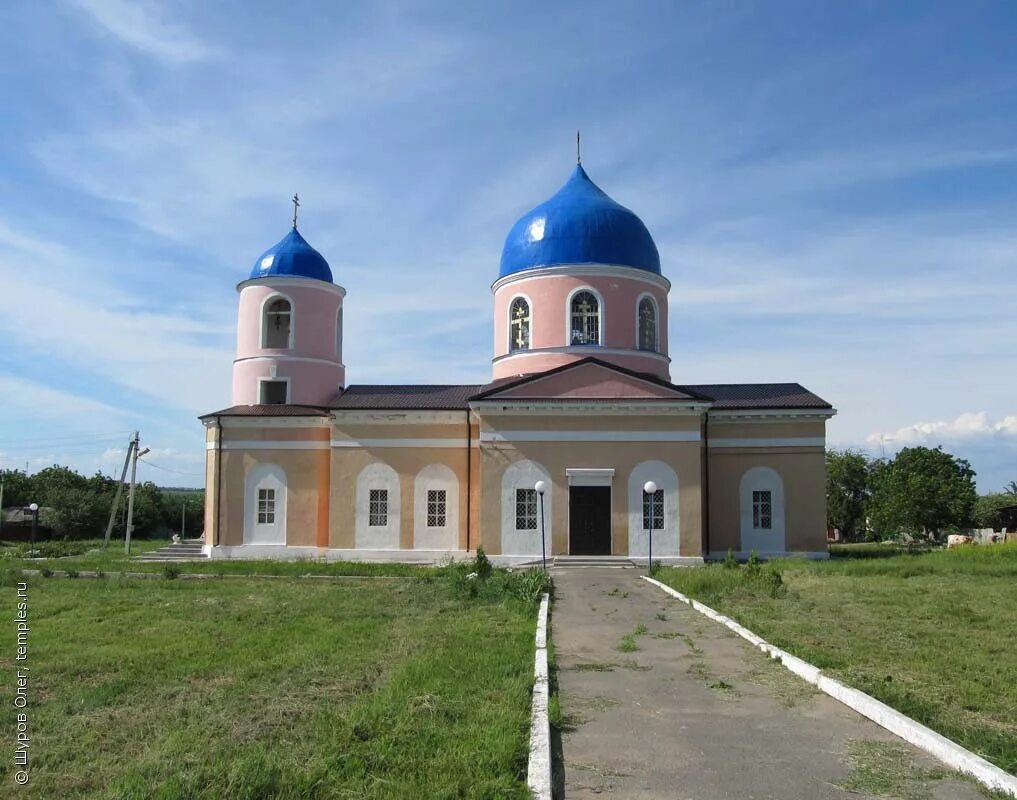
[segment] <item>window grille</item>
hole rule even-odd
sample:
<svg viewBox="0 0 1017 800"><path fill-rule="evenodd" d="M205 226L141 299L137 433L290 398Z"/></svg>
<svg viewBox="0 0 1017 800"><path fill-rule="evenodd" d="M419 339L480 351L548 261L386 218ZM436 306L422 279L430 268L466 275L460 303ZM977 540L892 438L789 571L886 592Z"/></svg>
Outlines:
<svg viewBox="0 0 1017 800"><path fill-rule="evenodd" d="M288 349L290 345L291 319L291 307L288 300L280 298L269 303L266 308L264 330L264 347L275 349Z"/></svg>
<svg viewBox="0 0 1017 800"><path fill-rule="evenodd" d="M753 512L753 528L759 530L768 530L772 529L772 499L771 492L767 490L754 490L752 494Z"/></svg>
<svg viewBox="0 0 1017 800"><path fill-rule="evenodd" d="M586 291L579 291L572 297L571 306L571 345L600 345L600 315L598 299L590 292Z"/></svg>
<svg viewBox="0 0 1017 800"><path fill-rule="evenodd" d="M518 297L513 300L510 310L510 351L530 349L530 337L531 321L529 305L524 298Z"/></svg>
<svg viewBox="0 0 1017 800"><path fill-rule="evenodd" d="M664 510L663 489L658 489L652 494L643 491L643 530L664 530Z"/></svg>
<svg viewBox="0 0 1017 800"><path fill-rule="evenodd" d="M371 489L369 492L368 526L373 527L386 527L388 523L388 489Z"/></svg>
<svg viewBox="0 0 1017 800"><path fill-rule="evenodd" d="M432 528L443 528L446 526L447 514L447 499L445 490L427 490L427 527Z"/></svg>
<svg viewBox="0 0 1017 800"><path fill-rule="evenodd" d="M537 516L538 512L537 503L537 493L535 489L516 489L516 530L537 530Z"/></svg>
<svg viewBox="0 0 1017 800"><path fill-rule="evenodd" d="M257 520L258 524L275 524L275 489L259 489L257 499Z"/></svg>
<svg viewBox="0 0 1017 800"><path fill-rule="evenodd" d="M656 308L653 301L649 297L645 297L639 302L638 311L638 327L639 333L638 350L658 351L657 337L657 331Z"/></svg>

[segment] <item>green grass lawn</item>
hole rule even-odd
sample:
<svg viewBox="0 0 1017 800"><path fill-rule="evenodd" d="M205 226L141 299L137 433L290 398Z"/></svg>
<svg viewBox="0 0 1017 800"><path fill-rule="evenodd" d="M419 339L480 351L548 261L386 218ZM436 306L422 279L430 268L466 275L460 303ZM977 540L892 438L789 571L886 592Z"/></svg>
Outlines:
<svg viewBox="0 0 1017 800"><path fill-rule="evenodd" d="M167 566L163 562L148 563L134 559L146 551L168 546L169 540L133 540L131 555L127 557L123 551L123 541L112 543L103 551L101 539L39 544L43 558L28 559L23 556L29 547L24 543L0 543L0 566L19 569L97 571L109 574L124 572L139 572L162 573ZM200 559L188 562L173 562L173 569L179 573L197 573L217 575L271 575L280 576L321 575L344 576L394 576L415 577L441 574L441 569L398 563L370 563L345 561L327 562L319 559L277 560Z"/></svg>
<svg viewBox="0 0 1017 800"><path fill-rule="evenodd" d="M544 575L496 572L486 581L466 579L466 567L411 580L338 582L231 580L190 581L166 580L32 578L29 585L31 781L25 792L13 786L11 756L0 761L0 782L5 796L48 798L528 798L525 785L537 592ZM7 623L0 627L0 663L4 668L2 728L13 732L14 572L5 570L1 590Z"/></svg>
<svg viewBox="0 0 1017 800"><path fill-rule="evenodd" d="M826 562L783 561L765 565L754 578L752 569L712 565L696 568L663 568L658 576L663 582L731 616L776 645L819 666L829 674L880 699L1012 773L1017 774L1017 545L1009 544L878 558L836 558Z"/></svg>

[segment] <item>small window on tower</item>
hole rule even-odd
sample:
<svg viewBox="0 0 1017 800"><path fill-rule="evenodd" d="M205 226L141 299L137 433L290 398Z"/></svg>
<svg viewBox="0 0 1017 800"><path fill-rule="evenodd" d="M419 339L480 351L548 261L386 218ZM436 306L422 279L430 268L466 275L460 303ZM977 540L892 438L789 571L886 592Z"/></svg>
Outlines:
<svg viewBox="0 0 1017 800"><path fill-rule="evenodd" d="M280 380L267 380L260 383L260 397L259 402L264 405L271 404L286 404L288 400L287 396L288 392L288 382Z"/></svg>
<svg viewBox="0 0 1017 800"><path fill-rule="evenodd" d="M656 307L653 300L647 296L640 300L638 307L638 346L639 350L657 351L658 347L657 336L657 320Z"/></svg>
<svg viewBox="0 0 1017 800"><path fill-rule="evenodd" d="M531 322L529 305L523 297L517 297L511 303L509 324L510 334L510 351L525 350L530 348L530 334Z"/></svg>
<svg viewBox="0 0 1017 800"><path fill-rule="evenodd" d="M600 345L600 313L598 299L590 291L580 291L573 296L570 309L571 323L571 331L570 344L575 345Z"/></svg>
<svg viewBox="0 0 1017 800"><path fill-rule="evenodd" d="M262 347L269 349L289 349L291 345L290 341L291 333L291 307L288 300L281 298L276 298L267 304L265 308L265 317L263 325L263 336Z"/></svg>

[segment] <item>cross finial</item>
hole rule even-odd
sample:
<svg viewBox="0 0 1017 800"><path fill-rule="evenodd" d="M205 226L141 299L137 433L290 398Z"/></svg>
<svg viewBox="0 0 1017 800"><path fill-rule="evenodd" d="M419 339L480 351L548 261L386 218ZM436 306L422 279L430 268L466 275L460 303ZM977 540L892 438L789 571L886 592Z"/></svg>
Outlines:
<svg viewBox="0 0 1017 800"><path fill-rule="evenodd" d="M296 229L298 220L298 209L300 205L299 198L298 194L295 193L292 199L293 207L294 205L293 218L293 228Z"/></svg>
<svg viewBox="0 0 1017 800"><path fill-rule="evenodd" d="M581 165L581 153L580 132L581 131L577 130L576 140L577 158L577 165Z"/></svg>

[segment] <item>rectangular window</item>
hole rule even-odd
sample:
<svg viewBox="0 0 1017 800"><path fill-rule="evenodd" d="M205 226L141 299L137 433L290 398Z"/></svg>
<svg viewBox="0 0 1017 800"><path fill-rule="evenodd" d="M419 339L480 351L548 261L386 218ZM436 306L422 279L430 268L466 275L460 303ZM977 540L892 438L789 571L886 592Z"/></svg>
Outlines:
<svg viewBox="0 0 1017 800"><path fill-rule="evenodd" d="M368 525L371 527L386 527L388 523L388 491L385 489L371 489L369 493L369 515Z"/></svg>
<svg viewBox="0 0 1017 800"><path fill-rule="evenodd" d="M772 510L771 491L766 491L754 490L752 495L753 511L753 528L759 530L768 530L772 529Z"/></svg>
<svg viewBox="0 0 1017 800"><path fill-rule="evenodd" d="M432 528L444 528L446 525L446 490L427 490L427 527Z"/></svg>
<svg viewBox="0 0 1017 800"><path fill-rule="evenodd" d="M260 404L283 404L287 403L287 381L273 380L260 381Z"/></svg>
<svg viewBox="0 0 1017 800"><path fill-rule="evenodd" d="M275 524L275 489L258 489L257 506L257 520L258 524Z"/></svg>
<svg viewBox="0 0 1017 800"><path fill-rule="evenodd" d="M535 489L516 489L516 530L537 530L537 493Z"/></svg>
<svg viewBox="0 0 1017 800"><path fill-rule="evenodd" d="M663 490L657 489L652 495L644 491L643 494L643 530L664 530L664 511Z"/></svg>

